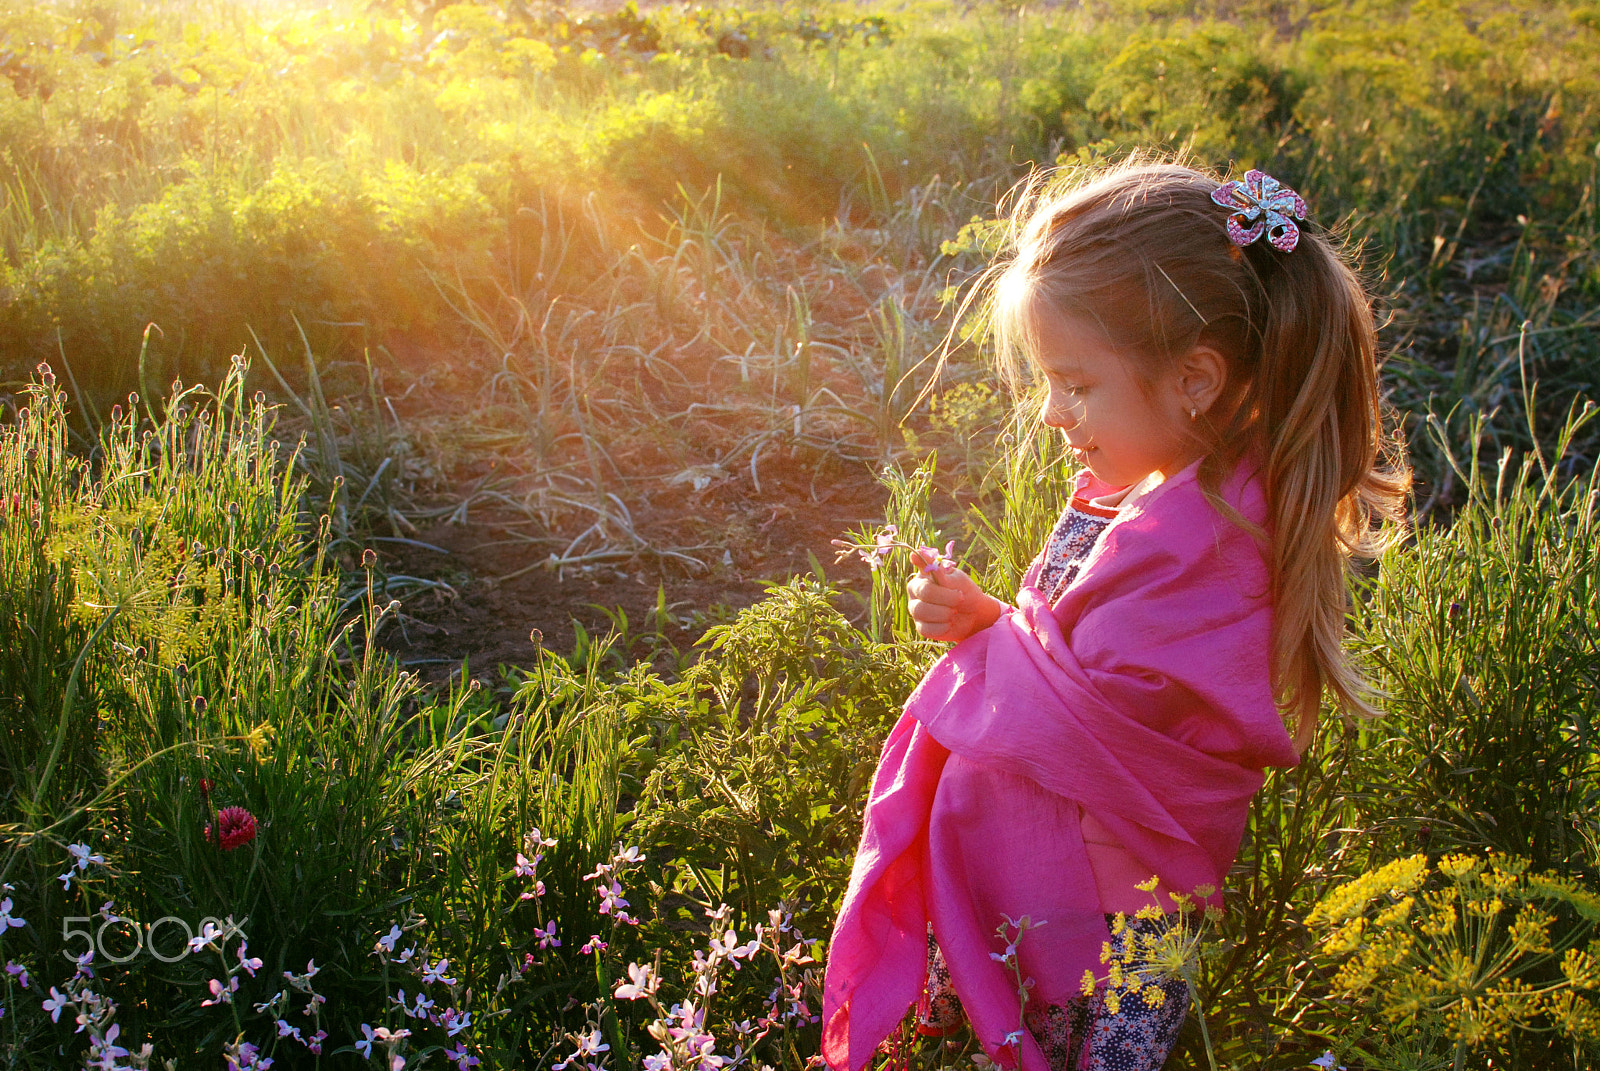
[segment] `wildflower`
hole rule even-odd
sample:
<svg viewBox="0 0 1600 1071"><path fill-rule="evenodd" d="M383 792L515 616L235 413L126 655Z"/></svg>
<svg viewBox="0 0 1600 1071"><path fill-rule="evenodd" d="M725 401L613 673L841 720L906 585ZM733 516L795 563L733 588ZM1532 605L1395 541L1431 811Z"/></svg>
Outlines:
<svg viewBox="0 0 1600 1071"><path fill-rule="evenodd" d="M394 925L388 935L379 939L376 946L389 953L393 953L398 940L402 935L402 930L398 925Z"/></svg>
<svg viewBox="0 0 1600 1071"><path fill-rule="evenodd" d="M894 547L905 545L899 542L897 525L887 524L876 533L872 544L857 544L837 539L830 541L833 546L840 548L836 556L836 561L842 561L854 553L875 571L880 568Z"/></svg>
<svg viewBox="0 0 1600 1071"><path fill-rule="evenodd" d="M74 871L70 870L57 876L57 880L62 882L64 892L70 891L74 875Z"/></svg>
<svg viewBox="0 0 1600 1071"><path fill-rule="evenodd" d="M519 852L516 857L517 862L514 868L514 875L520 877L534 877L536 872L535 868L541 857L536 854L533 860L529 860L524 854Z"/></svg>
<svg viewBox="0 0 1600 1071"><path fill-rule="evenodd" d="M256 970L262 967L263 961L259 958L247 958L245 941L241 941L237 953L241 968L254 977Z"/></svg>
<svg viewBox="0 0 1600 1071"><path fill-rule="evenodd" d="M618 909L629 906L629 902L621 896L622 890L620 884L614 879L606 885L598 886L596 890L602 901L598 911L602 914L610 914Z"/></svg>
<svg viewBox="0 0 1600 1071"><path fill-rule="evenodd" d="M65 1008L72 1003L71 998L58 992L55 986L50 986L51 997L42 1002L43 1009L49 1013L53 1022L58 1022L60 1013Z"/></svg>
<svg viewBox="0 0 1600 1071"><path fill-rule="evenodd" d="M536 826L524 837L524 846L526 850L533 851L540 847L555 847L558 843L557 839L544 837Z"/></svg>
<svg viewBox="0 0 1600 1071"><path fill-rule="evenodd" d="M947 568L953 568L956 564L953 558L955 544L953 540L948 542L945 549L942 553L932 547L919 547L919 554L928 562L921 568L920 573L925 574Z"/></svg>
<svg viewBox="0 0 1600 1071"><path fill-rule="evenodd" d="M4 933L6 929L26 926L25 920L12 916L13 902L11 898L7 897L0 901L0 934Z"/></svg>
<svg viewBox="0 0 1600 1071"><path fill-rule="evenodd" d="M551 920L544 929L535 928L534 933L538 938L538 946L541 950L552 947L561 947L561 942L556 935L556 920Z"/></svg>
<svg viewBox="0 0 1600 1071"><path fill-rule="evenodd" d="M95 953L92 947L76 958L77 969L74 977L86 977L91 978L95 977L92 965Z"/></svg>
<svg viewBox="0 0 1600 1071"><path fill-rule="evenodd" d="M280 1038L292 1036L295 1040L303 1043L300 1028L293 1026L281 1018L274 1021L278 1031L278 1037Z"/></svg>
<svg viewBox="0 0 1600 1071"><path fill-rule="evenodd" d="M4 969L8 973L18 978L20 986L25 989L29 987L29 975L26 967L13 961L8 961Z"/></svg>
<svg viewBox="0 0 1600 1071"><path fill-rule="evenodd" d="M456 984L456 980L447 976L443 973L450 963L446 958L431 966L426 966L420 977L424 985L439 982L451 987Z"/></svg>
<svg viewBox="0 0 1600 1071"><path fill-rule="evenodd" d="M67 850L74 860L74 864L79 871L86 871L90 864L104 864L104 857L98 854L91 854L91 849L85 844L78 843L67 846Z"/></svg>
<svg viewBox="0 0 1600 1071"><path fill-rule="evenodd" d="M401 1011L408 1017L418 1019L426 1018L429 1010L434 1006L435 1002L420 992L415 995L413 1007L405 1007L405 993L402 989L399 995L400 999L394 1002L400 1005Z"/></svg>
<svg viewBox="0 0 1600 1071"><path fill-rule="evenodd" d="M113 1043L120 1033L120 1025L113 1023L103 1037L91 1040L88 1067L101 1069L101 1071L122 1071L117 1064L118 1058L129 1056L128 1050Z"/></svg>
<svg viewBox="0 0 1600 1071"><path fill-rule="evenodd" d="M95 1023L101 1013L102 999L91 991L85 990L78 996L82 1003L75 1020L77 1024L74 1033L80 1033L87 1027Z"/></svg>
<svg viewBox="0 0 1600 1071"><path fill-rule="evenodd" d="M200 933L187 941L190 953L198 953L208 945L224 936L223 931L219 930L214 923L207 921L203 925Z"/></svg>
<svg viewBox="0 0 1600 1071"><path fill-rule="evenodd" d="M221 850L228 851L239 847L253 840L256 835L256 819L246 808L236 806L222 808L217 814L218 843ZM203 832L209 842L213 836L211 823L207 823Z"/></svg>
<svg viewBox="0 0 1600 1071"><path fill-rule="evenodd" d="M223 1003L232 1003L232 994L238 990L238 977L230 977L226 986L219 979L211 979L208 983L208 987L212 995L212 999L201 1002L201 1006L208 1006Z"/></svg>
<svg viewBox="0 0 1600 1071"><path fill-rule="evenodd" d="M373 1043L389 1044L410 1036L410 1031L406 1029L391 1031L385 1027L374 1028L363 1022L361 1029L364 1035L364 1039L355 1041L355 1047L361 1051L363 1056L370 1059Z"/></svg>
<svg viewBox="0 0 1600 1071"><path fill-rule="evenodd" d="M623 848L619 842L618 851L613 860L614 865L634 864L642 861L644 857L636 846Z"/></svg>
<svg viewBox="0 0 1600 1071"><path fill-rule="evenodd" d="M597 1055L602 1052L609 1050L610 1046L601 1041L601 1033L598 1028L588 1033L578 1035L578 1048L575 1055Z"/></svg>
<svg viewBox="0 0 1600 1071"><path fill-rule="evenodd" d="M284 978L288 980L291 986L296 990L307 993L312 993L310 981L321 969L314 966L314 960L308 960L306 973L297 975L289 971L282 972Z"/></svg>
<svg viewBox="0 0 1600 1071"><path fill-rule="evenodd" d="M225 1046L224 1055L227 1062L227 1071L250 1071L250 1069L260 1069L264 1071L273 1065L274 1059L260 1055L258 1047L248 1042L241 1041L236 1045Z"/></svg>
<svg viewBox="0 0 1600 1071"><path fill-rule="evenodd" d="M309 1039L304 1042L307 1048L315 1055L320 1055L322 1051L322 1041L328 1036L326 1030L319 1030Z"/></svg>
<svg viewBox="0 0 1600 1071"><path fill-rule="evenodd" d="M447 1058L455 1062L459 1071L466 1071L480 1063L479 1058L469 1055L463 1043L458 1042L455 1050L446 1050L445 1054Z"/></svg>
<svg viewBox="0 0 1600 1071"><path fill-rule="evenodd" d="M592 935L590 940L581 947L580 952L584 954L592 954L603 950L609 947L607 943L602 940L599 935Z"/></svg>
<svg viewBox="0 0 1600 1071"><path fill-rule="evenodd" d="M464 1013L454 1008L448 1008L443 1014L443 1024L446 1028L448 1037L453 1037L471 1025L471 1012Z"/></svg>
<svg viewBox="0 0 1600 1071"><path fill-rule="evenodd" d="M1333 1071L1337 1067L1337 1071L1346 1071L1343 1065L1337 1065L1337 1060L1331 1051L1327 1051L1320 1057L1316 1058L1311 1061L1311 1066L1319 1068L1323 1071Z"/></svg>
<svg viewBox="0 0 1600 1071"><path fill-rule="evenodd" d="M636 1000L654 994L660 985L660 980L654 973L650 966L630 963L628 967L629 981L618 985L614 994L618 999Z"/></svg>
<svg viewBox="0 0 1600 1071"><path fill-rule="evenodd" d="M109 924L122 920L113 911L114 905L114 901L106 901L99 910L99 914L102 919Z"/></svg>
<svg viewBox="0 0 1600 1071"><path fill-rule="evenodd" d="M712 938L713 951L725 956L734 964L736 970L742 969L739 961L753 956L761 947L759 935L743 945L738 943L735 931L729 929L720 941L716 937Z"/></svg>

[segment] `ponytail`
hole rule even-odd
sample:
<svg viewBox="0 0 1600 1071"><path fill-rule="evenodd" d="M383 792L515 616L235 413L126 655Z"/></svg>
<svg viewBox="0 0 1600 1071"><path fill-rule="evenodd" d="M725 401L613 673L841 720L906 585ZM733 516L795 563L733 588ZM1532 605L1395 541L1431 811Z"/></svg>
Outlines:
<svg viewBox="0 0 1600 1071"><path fill-rule="evenodd" d="M1273 645L1275 691L1282 708L1296 716L1295 744L1302 752L1313 739L1324 686L1330 688L1340 709L1365 716L1376 716L1366 684L1345 657L1341 642L1349 606L1347 571L1351 555L1374 556L1398 536L1411 479L1400 442L1385 438L1377 375L1375 330L1369 300L1355 273L1322 236L1304 234L1292 254L1262 251L1276 262L1267 282L1261 361L1240 412L1253 413L1265 448L1264 485L1269 506L1275 623Z"/></svg>

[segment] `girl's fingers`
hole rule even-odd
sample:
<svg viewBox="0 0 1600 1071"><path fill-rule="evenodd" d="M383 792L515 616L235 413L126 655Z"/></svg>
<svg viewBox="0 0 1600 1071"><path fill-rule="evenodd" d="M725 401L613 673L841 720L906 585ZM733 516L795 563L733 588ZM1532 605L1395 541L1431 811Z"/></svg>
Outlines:
<svg viewBox="0 0 1600 1071"><path fill-rule="evenodd" d="M923 575L912 578L907 585L908 594L912 600L937 604L943 606L954 607L960 603L962 596L958 589L942 585L930 575Z"/></svg>

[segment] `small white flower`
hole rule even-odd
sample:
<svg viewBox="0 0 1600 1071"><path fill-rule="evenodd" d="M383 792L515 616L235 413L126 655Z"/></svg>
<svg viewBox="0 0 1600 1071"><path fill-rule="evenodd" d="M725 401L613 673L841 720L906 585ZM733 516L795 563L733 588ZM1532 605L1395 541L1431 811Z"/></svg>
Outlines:
<svg viewBox="0 0 1600 1071"><path fill-rule="evenodd" d="M246 943L241 941L237 952L241 968L254 977L256 970L262 967L263 961L259 958L253 958L247 957Z"/></svg>
<svg viewBox="0 0 1600 1071"><path fill-rule="evenodd" d="M70 997L59 993L55 986L50 986L51 997L42 1002L43 1009L49 1012L53 1023L59 1021L60 1012L72 1002Z"/></svg>
<svg viewBox="0 0 1600 1071"><path fill-rule="evenodd" d="M104 857L98 854L91 854L91 850L87 844L72 844L67 846L67 850L73 857L78 871L85 871L90 864L101 864L105 862Z"/></svg>
<svg viewBox="0 0 1600 1071"><path fill-rule="evenodd" d="M205 922L200 933L188 941L189 952L194 953L202 951L205 947L224 936L223 931L219 930L213 922Z"/></svg>
<svg viewBox="0 0 1600 1071"><path fill-rule="evenodd" d="M618 999L636 1000L654 994L659 987L660 982L649 965L630 963L628 967L629 981L618 985L614 994Z"/></svg>
<svg viewBox="0 0 1600 1071"><path fill-rule="evenodd" d="M238 990L238 977L230 977L226 986L219 979L211 979L208 983L208 987L212 995L212 999L201 1002L201 1006L216 1005L222 1003L232 1003L232 994Z"/></svg>
<svg viewBox="0 0 1600 1071"><path fill-rule="evenodd" d="M608 1051L611 1046L601 1041L601 1032L598 1028L594 1030L578 1036L578 1048L575 1054L579 1056L590 1055L596 1055L601 1052Z"/></svg>
<svg viewBox="0 0 1600 1071"><path fill-rule="evenodd" d="M425 966L421 978L424 984L440 983L451 986L456 985L456 980L444 974L449 965L448 959L444 959L431 966Z"/></svg>

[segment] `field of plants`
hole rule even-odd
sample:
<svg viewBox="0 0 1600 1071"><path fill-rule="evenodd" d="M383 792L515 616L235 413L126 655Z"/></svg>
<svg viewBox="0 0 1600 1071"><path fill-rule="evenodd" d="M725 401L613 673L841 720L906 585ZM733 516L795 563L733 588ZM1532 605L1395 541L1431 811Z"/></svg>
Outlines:
<svg viewBox="0 0 1600 1071"><path fill-rule="evenodd" d="M1069 460L1026 434L959 299L992 252L999 201L1036 166L1092 167L1142 147L1237 171L1260 166L1303 193L1318 224L1347 237L1381 302L1386 390L1419 475L1411 535L1357 578L1349 645L1386 694L1382 721L1325 723L1302 765L1268 774L1218 918L1192 916L1162 968L1189 978L1196 1000L1170 1068L1409 1070L1600 1068L1600 476L1600 234L1600 6L1566 0L1102 0L1029 6L996 0L566 8L542 1L0 0L0 1064L8 1068L383 1067L816 1071L822 970L880 743L940 645L917 639L904 609L905 562L834 564L827 542L893 523L913 543L946 545L991 592L1010 594L1059 511ZM983 1068L971 1039L919 1039L908 1026L881 1051L880 1071Z"/></svg>

